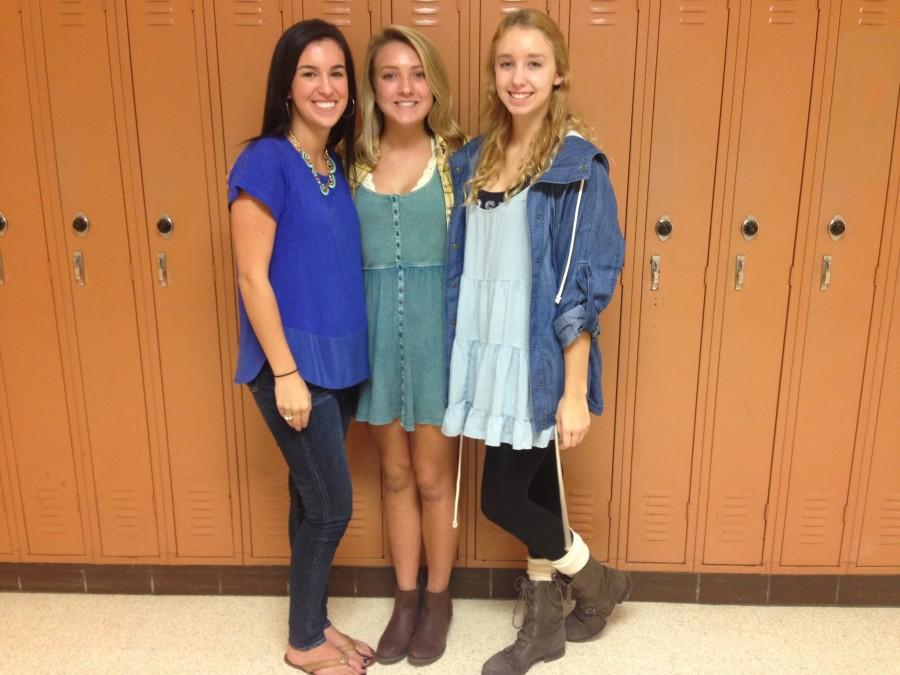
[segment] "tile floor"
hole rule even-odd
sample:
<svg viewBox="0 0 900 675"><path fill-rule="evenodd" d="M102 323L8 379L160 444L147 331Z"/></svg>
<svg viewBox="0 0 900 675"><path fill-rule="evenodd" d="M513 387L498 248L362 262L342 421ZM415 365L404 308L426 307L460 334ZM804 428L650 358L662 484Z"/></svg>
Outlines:
<svg viewBox="0 0 900 675"><path fill-rule="evenodd" d="M284 646L287 597L239 597L0 593L0 674L72 673L98 674L217 674L294 673L280 662ZM900 674L900 608L772 607L650 603L631 602L619 607L600 640L569 646L565 659L533 667L529 675L555 675L607 673L780 673ZM453 675L479 672L482 661L512 640L515 630L510 623L513 601L487 600L457 600L447 654L433 666L417 669L403 662L392 666L373 666L369 672L390 675ZM331 618L341 629L374 644L391 611L391 600L383 598L333 598L330 605Z"/></svg>

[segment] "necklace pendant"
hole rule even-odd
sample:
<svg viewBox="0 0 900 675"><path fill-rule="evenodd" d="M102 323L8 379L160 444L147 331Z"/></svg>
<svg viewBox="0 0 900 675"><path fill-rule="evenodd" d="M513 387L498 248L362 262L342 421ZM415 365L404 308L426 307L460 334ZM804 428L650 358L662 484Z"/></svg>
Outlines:
<svg viewBox="0 0 900 675"><path fill-rule="evenodd" d="M336 185L336 180L335 175L336 169L336 165L325 148L324 154L328 175L323 179L318 173L308 153L302 147L293 132L288 132L287 137L289 141L299 154L310 170L322 195L327 196Z"/></svg>

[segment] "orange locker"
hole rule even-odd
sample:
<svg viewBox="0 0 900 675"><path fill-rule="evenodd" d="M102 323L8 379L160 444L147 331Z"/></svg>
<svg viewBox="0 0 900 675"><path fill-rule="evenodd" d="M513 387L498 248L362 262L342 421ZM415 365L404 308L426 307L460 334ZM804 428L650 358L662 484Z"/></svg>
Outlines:
<svg viewBox="0 0 900 675"><path fill-rule="evenodd" d="M632 369L634 400L630 459L626 457L622 507L627 547L624 557L630 562L684 563L686 556L687 517L691 488L695 414L713 194L729 12L725 2L700 1L685 3L651 3L649 68L646 78L643 149L637 222L641 230L636 242L640 264L635 283L636 354Z"/></svg>
<svg viewBox="0 0 900 675"><path fill-rule="evenodd" d="M290 17L283 15L283 0L229 0L221 2L208 2L206 6L215 14L215 39L221 100L221 115L225 141L226 168L230 169L243 147L244 141L258 134L261 127L267 74L274 46L284 29L291 24Z"/></svg>
<svg viewBox="0 0 900 675"><path fill-rule="evenodd" d="M823 159L817 194L810 211L808 256L804 270L804 303L800 314L799 384L795 400L795 417L788 433L789 473L782 518L783 538L778 557L782 566L837 566L843 562L840 555L848 513L848 492L859 410L863 370L868 344L875 278L886 200L900 79L900 8L894 3L872 3L847 0L834 10L839 13L833 69L830 103L818 147Z"/></svg>
<svg viewBox="0 0 900 675"><path fill-rule="evenodd" d="M4 70L4 96L8 98L0 108L0 142L10 160L0 163L0 357L2 363L0 425L9 463L1 469L9 478L7 484L18 505L22 552L27 556L53 556L82 557L86 554L85 535L80 515L79 492L64 381L57 318L55 314L30 105L22 21L12 2L0 4L0 57ZM9 534L0 537L0 551L10 546Z"/></svg>
<svg viewBox="0 0 900 675"><path fill-rule="evenodd" d="M0 561L4 561L14 559L13 556L16 548L13 544L13 538L11 528L11 521L7 518L6 503L6 495L1 482L0 484Z"/></svg>
<svg viewBox="0 0 900 675"><path fill-rule="evenodd" d="M64 240L69 272L66 283L73 302L81 377L80 384L90 444L90 466L96 503L101 557L154 556L160 555L139 330L129 248L114 94L117 75L111 63L111 47L116 44L114 8L99 0L77 3L33 3L41 18L50 118L61 211L48 218Z"/></svg>
<svg viewBox="0 0 900 675"><path fill-rule="evenodd" d="M873 418L875 426L874 448L867 488L864 492L862 524L855 561L857 566L875 568L885 566L900 567L900 441L900 361L900 286L895 259L894 268L894 297L887 299L888 305L894 305L888 327L888 344L882 377L880 401Z"/></svg>
<svg viewBox="0 0 900 675"><path fill-rule="evenodd" d="M742 22L738 48L740 59L732 117L735 137L729 152L726 214L723 223L718 292L724 296L714 318L715 331L721 331L712 386L713 413L702 560L706 564L760 565L762 561L777 404L808 118L816 43L818 13L816 0L796 2L746 3L749 16Z"/></svg>
<svg viewBox="0 0 900 675"><path fill-rule="evenodd" d="M377 0L294 0L294 22L301 19L320 18L334 24L341 30L350 46L358 79L369 40L378 29L379 24L376 12L379 8Z"/></svg>
<svg viewBox="0 0 900 675"><path fill-rule="evenodd" d="M236 554L237 516L236 484L232 484L229 426L222 366L232 367L221 353L211 210L208 199L213 159L210 144L208 84L206 78L202 7L186 0L164 3L142 0L126 4L147 233L151 256L148 267L153 271L170 479L174 516L175 552L178 557L232 557Z"/></svg>
<svg viewBox="0 0 900 675"><path fill-rule="evenodd" d="M385 23L400 24L414 28L428 37L436 46L442 58L447 70L454 99L456 120L464 127L468 124L468 93L462 85L468 68L469 55L468 40L469 10L468 3L461 0L394 0L389 3L385 0Z"/></svg>

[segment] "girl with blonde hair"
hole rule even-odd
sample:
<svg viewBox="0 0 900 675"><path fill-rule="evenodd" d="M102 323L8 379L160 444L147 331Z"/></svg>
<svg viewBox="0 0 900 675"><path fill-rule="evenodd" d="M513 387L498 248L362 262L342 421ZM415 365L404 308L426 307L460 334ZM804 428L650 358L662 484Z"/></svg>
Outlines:
<svg viewBox="0 0 900 675"><path fill-rule="evenodd" d="M445 290L447 318L445 348L447 356L449 391L443 430L448 436L462 435L483 440L486 446L480 505L485 516L524 543L529 551L527 578L518 582L525 604L524 622L514 643L489 659L482 668L483 675L524 674L534 663L563 657L567 641L585 641L599 634L616 604L624 599L631 585L627 575L594 561L582 537L568 529L558 451L583 441L593 414L602 413L598 313L609 304L624 259L624 247L605 155L579 133L580 125L568 108L569 61L564 39L555 23L540 11L522 10L505 15L494 35L487 64L483 135L463 147L451 160L455 205L451 216ZM564 620L563 597L567 584L577 604Z"/></svg>
<svg viewBox="0 0 900 675"><path fill-rule="evenodd" d="M397 581L393 614L376 648L376 660L384 665L406 658L415 666L435 662L444 653L452 612L448 586L457 544L454 516L454 471L457 460L453 441L441 434L446 386L443 358L443 291L447 221L452 204L448 158L466 140L453 118L453 103L446 71L433 44L422 33L400 26L390 26L370 42L362 74L360 101L362 124L352 182L361 224L371 378L361 391L356 418L368 424L369 436L380 454L389 544ZM420 590L417 583L423 539L428 570L426 587Z"/></svg>

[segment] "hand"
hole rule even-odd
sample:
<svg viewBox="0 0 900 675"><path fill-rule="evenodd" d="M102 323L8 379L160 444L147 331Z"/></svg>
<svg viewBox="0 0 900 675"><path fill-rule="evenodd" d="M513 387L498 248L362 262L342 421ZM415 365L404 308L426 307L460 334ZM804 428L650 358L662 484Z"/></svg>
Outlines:
<svg viewBox="0 0 900 675"><path fill-rule="evenodd" d="M572 397L564 395L558 405L556 416L556 422L559 445L560 450L576 446L584 440L590 425L590 416L585 396Z"/></svg>
<svg viewBox="0 0 900 675"><path fill-rule="evenodd" d="M287 424L297 431L304 429L308 425L312 406L311 396L305 382L297 372L283 377L275 378L275 399L277 409Z"/></svg>

